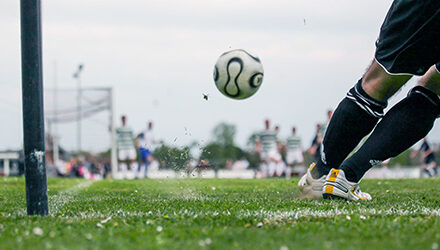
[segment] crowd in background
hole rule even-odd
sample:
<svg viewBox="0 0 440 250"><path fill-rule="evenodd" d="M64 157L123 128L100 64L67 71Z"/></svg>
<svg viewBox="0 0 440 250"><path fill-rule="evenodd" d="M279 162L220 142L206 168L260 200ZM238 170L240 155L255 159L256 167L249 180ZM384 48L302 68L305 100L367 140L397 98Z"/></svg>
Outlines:
<svg viewBox="0 0 440 250"><path fill-rule="evenodd" d="M163 169L169 169L190 172L197 171L225 169L232 171L240 171L253 170L257 178L280 177L290 177L294 175L301 175L305 170L306 165L317 161L321 156L321 145L328 123L332 117L332 111L328 110L326 121L316 124L314 136L310 144L304 142L298 134L295 126L291 126L289 135L285 138L280 137L280 125L272 125L269 119L264 120L264 129L250 136L250 142L253 146L246 151L233 144L234 126L222 124L224 130L232 130L231 139L216 138L210 144L203 146L198 145L202 153L197 158L190 154L191 147L180 148L167 146L161 141L156 140L153 135L153 124L150 120L144 129L136 134L127 125L127 116L121 116L121 126L116 128L117 154L117 171L121 178L142 178L147 177L149 171L157 171ZM75 177L91 179L101 179L111 177L112 171L109 151L104 154L94 155L84 152L78 155L72 155L61 148L59 160L54 161L53 152L51 148L51 139L48 135L46 158L48 177ZM419 148L411 151L408 157L413 162L420 162L421 168L421 175L430 177L438 175L434 148L425 137ZM388 169L390 159L382 163L383 169ZM18 175L23 174L23 164L18 164L19 168ZM220 134L225 134L223 130Z"/></svg>

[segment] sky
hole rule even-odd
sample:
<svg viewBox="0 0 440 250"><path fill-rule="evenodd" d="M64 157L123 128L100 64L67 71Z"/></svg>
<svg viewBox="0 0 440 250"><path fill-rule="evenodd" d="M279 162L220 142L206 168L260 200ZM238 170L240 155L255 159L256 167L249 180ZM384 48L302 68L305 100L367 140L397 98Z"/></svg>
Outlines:
<svg viewBox="0 0 440 250"><path fill-rule="evenodd" d="M85 65L81 75L81 86L86 87L113 87L115 115L118 124L121 113L127 116L129 126L139 133L151 119L154 123L155 138L178 147L196 141L202 144L210 142L213 127L222 121L237 125L236 143L244 146L250 134L263 128L263 120L267 118L281 127L281 137L286 137L294 125L307 146L311 142L316 122L325 122L327 109L334 109L345 94L359 79L373 59L376 39L382 22L392 1L388 0L234 0L105 0L46 0L42 2L44 88L76 88L77 82L72 76L79 64ZM21 81L19 0L1 0L0 5L0 28L2 35L0 50L0 110L2 114L0 136L0 150L20 148L22 140ZM235 100L225 97L216 89L212 76L214 65L221 53L233 49L244 49L260 57L265 73L263 84L255 95L245 100ZM110 141L107 127L108 113L103 113L82 122L82 149L96 152L107 149ZM68 150L76 150L76 123L57 125L61 145ZM416 80L411 80L396 97L391 98L390 105L394 104L406 94ZM429 137L434 141L440 141L440 130L437 123ZM203 99L203 93L209 94L209 101Z"/></svg>

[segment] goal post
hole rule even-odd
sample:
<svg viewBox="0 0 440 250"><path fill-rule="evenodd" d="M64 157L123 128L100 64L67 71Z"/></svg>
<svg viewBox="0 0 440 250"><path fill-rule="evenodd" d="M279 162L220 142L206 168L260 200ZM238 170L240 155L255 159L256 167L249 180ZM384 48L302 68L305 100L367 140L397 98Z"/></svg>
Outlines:
<svg viewBox="0 0 440 250"><path fill-rule="evenodd" d="M42 63L41 32L41 4L40 0L21 0L20 5L21 31L21 48L22 70L22 87L23 121L23 132L25 163L25 174L27 209L27 215L39 215L43 216L48 215L48 206L47 183L45 160L45 145L44 122Z"/></svg>

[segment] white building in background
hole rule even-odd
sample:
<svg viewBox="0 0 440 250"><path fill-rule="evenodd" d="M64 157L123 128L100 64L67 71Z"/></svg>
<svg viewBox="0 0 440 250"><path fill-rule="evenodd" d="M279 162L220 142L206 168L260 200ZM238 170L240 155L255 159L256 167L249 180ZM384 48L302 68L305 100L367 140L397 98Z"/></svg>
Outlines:
<svg viewBox="0 0 440 250"><path fill-rule="evenodd" d="M0 176L18 175L20 171L19 169L20 165L20 155L19 151L0 151Z"/></svg>

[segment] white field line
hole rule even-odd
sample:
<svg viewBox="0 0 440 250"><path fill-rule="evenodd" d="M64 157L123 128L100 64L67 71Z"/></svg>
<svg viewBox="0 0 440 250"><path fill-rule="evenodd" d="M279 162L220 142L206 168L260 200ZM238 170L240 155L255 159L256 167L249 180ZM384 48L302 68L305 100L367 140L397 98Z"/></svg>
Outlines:
<svg viewBox="0 0 440 250"><path fill-rule="evenodd" d="M261 209L256 211L252 210L220 211L198 211L185 209L172 212L171 213L159 210L151 211L126 211L120 210L113 212L107 213L92 211L94 212L79 212L78 214L71 216L65 216L62 218L87 219L99 219L111 217L114 218L142 217L154 219L155 218L163 218L164 216L175 217L187 217L197 218L222 216L233 217L239 219L245 219L243 218L254 219L283 220L297 220L303 218L327 218L350 215L365 216L421 216L440 216L440 209L429 208L425 207L420 207L416 209L408 208L403 209L403 208L396 209L392 208L388 209L363 208L355 209L337 209L323 210L307 208L290 210L291 211L273 211Z"/></svg>
<svg viewBox="0 0 440 250"><path fill-rule="evenodd" d="M87 180L89 181L82 182L59 192L55 195L48 196L49 210L49 215L53 215L55 213L68 202L74 201L74 195L80 190L88 187L95 181L91 180ZM27 216L26 208L17 208L17 209L14 213L7 215L10 216Z"/></svg>
<svg viewBox="0 0 440 250"><path fill-rule="evenodd" d="M49 214L54 214L58 212L60 208L62 208L66 203L74 201L74 197L77 192L88 187L94 183L96 181L90 180L82 182L78 183L80 184L75 185L57 193L57 194L50 196L49 197Z"/></svg>

